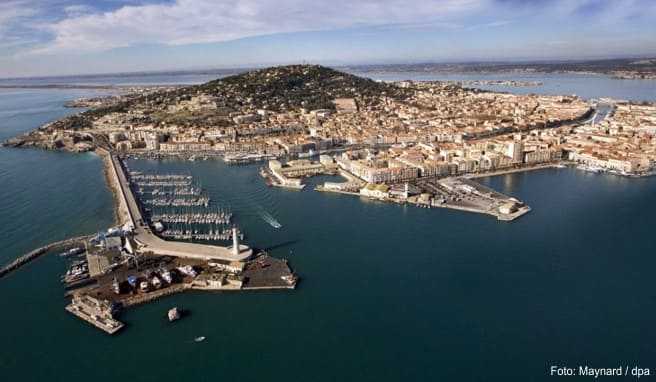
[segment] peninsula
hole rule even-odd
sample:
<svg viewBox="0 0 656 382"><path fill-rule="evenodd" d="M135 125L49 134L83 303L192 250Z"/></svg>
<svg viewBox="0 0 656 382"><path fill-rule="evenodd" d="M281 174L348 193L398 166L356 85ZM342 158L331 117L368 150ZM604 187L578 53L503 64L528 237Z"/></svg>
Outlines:
<svg viewBox="0 0 656 382"><path fill-rule="evenodd" d="M448 201L486 193L445 185L440 179L519 171L547 166L574 165L593 171L604 171L629 176L644 176L654 173L656 120L656 105L607 99L585 100L572 96L517 95L466 88L451 82L378 82L320 66L294 65L257 70L230 76L200 85L145 91L111 97L86 111L48 124L33 132L4 143L11 146L30 146L73 151L86 151L102 147L120 154L156 157L177 156L194 159L219 156L229 163L298 159L322 155L321 162L329 173L341 173L347 182L326 184L321 190L355 193L363 196L414 202L427 206L448 206ZM300 188L298 177L317 173L317 164L292 163L293 171L280 170L282 163L272 162L262 172L272 185ZM505 210L520 208L501 203Z"/></svg>
<svg viewBox="0 0 656 382"><path fill-rule="evenodd" d="M656 156L656 105L607 99L585 100L572 96L516 95L483 91L448 82L379 82L320 66L294 65L252 71L193 86L140 88L104 98L81 100L71 106L86 106L88 110L45 125L25 135L8 140L4 145L80 152L94 150L104 158L107 180L114 194L117 208L117 227L102 234L65 242L65 250L83 259L75 262L65 279L73 300L66 310L112 334L123 326L115 317L117 310L187 289L233 290L237 289L294 288L298 279L285 262L240 243L243 233L235 226L202 232L175 226L200 222L214 227L230 225L230 213L219 209L199 212L159 211L159 207L209 208L210 201L185 174L146 174L128 169L126 157L178 157L192 160L219 157L229 163L268 161L259 171L269 185L302 190L304 177L322 174L342 175L344 182L326 182L316 190L426 207L448 208L491 215L502 221L514 220L530 211L530 207L512 196L503 195L474 181L477 177L569 165L596 172L608 172L628 177L654 175ZM38 249L0 272L1 276L47 251ZM198 244L199 240L232 242L226 246Z"/></svg>

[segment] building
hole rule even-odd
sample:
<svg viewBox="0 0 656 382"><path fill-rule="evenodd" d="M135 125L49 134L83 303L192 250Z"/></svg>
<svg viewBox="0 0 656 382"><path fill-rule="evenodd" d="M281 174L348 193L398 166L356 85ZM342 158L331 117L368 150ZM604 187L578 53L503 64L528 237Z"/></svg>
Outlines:
<svg viewBox="0 0 656 382"><path fill-rule="evenodd" d="M374 184L370 183L360 190L360 194L364 196L375 198L382 199L389 197L389 186L382 184Z"/></svg>

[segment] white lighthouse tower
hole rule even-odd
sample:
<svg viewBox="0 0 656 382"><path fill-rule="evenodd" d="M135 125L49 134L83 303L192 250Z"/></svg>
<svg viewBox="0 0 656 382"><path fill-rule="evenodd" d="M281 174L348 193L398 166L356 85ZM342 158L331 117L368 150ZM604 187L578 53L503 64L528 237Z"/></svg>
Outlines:
<svg viewBox="0 0 656 382"><path fill-rule="evenodd" d="M240 246L237 228L233 226L232 231L233 246L232 249L233 255L238 256L240 252Z"/></svg>

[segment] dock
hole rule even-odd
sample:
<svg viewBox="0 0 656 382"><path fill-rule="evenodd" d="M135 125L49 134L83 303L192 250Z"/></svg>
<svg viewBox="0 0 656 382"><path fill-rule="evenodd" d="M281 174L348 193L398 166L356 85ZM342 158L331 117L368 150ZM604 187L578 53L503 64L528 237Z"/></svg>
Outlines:
<svg viewBox="0 0 656 382"><path fill-rule="evenodd" d="M419 187L424 191L435 195L430 201L422 200L421 196L409 200L410 202L421 206L451 209L494 216L500 221L512 221L531 211L530 207L519 200L505 195L468 178L460 177L455 177L436 180L427 180L419 182Z"/></svg>
<svg viewBox="0 0 656 382"><path fill-rule="evenodd" d="M99 329L109 334L115 334L124 327L124 324L114 318L114 308L110 302L108 301L99 300L89 296L84 295L82 296L75 296L70 304L65 309L79 318L89 323Z"/></svg>

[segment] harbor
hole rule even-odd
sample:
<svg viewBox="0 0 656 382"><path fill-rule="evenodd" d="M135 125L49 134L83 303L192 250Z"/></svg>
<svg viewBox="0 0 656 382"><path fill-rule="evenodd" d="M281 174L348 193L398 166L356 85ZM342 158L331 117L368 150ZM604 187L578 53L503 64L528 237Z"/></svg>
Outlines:
<svg viewBox="0 0 656 382"><path fill-rule="evenodd" d="M268 166L260 168L260 173L267 185L300 190L305 187L301 179L321 175L340 175L346 182L326 182L315 187L315 191L336 193L401 204L405 203L425 208L444 208L489 215L495 217L500 221L512 221L530 212L531 208L521 201L488 188L472 180L477 178L519 172L558 167L563 167L558 163L552 163L463 176L454 176L422 178L389 184L383 183L369 183L344 169L339 167L333 158L323 154L318 162L296 160L285 163L275 160L270 161Z"/></svg>
<svg viewBox="0 0 656 382"><path fill-rule="evenodd" d="M68 312L108 334L116 334L126 325L118 319L122 310L188 290L220 291L294 289L299 278L290 268L287 261L271 257L264 251L250 248L242 243L244 235L235 224L230 225L233 214L219 205L208 211L209 201L200 207L207 210L190 212L189 205L183 205L187 210L152 210L156 207L178 207L173 205L159 206L148 202L147 196L152 196L154 188L166 190L174 200L194 200L196 193L188 190L200 190L191 176L179 174L147 174L129 171L121 159L110 152L101 152L105 159L107 177L115 198L118 226L96 234L51 245L32 252L22 262L26 261L56 247L65 249L59 256L69 262L69 270L60 278L72 302L65 307ZM207 244L199 244L194 241L204 241L214 243L227 242L232 245L226 247ZM19 262L8 267L8 271L19 266ZM212 227L205 232L200 226ZM184 226L188 229L174 228Z"/></svg>

